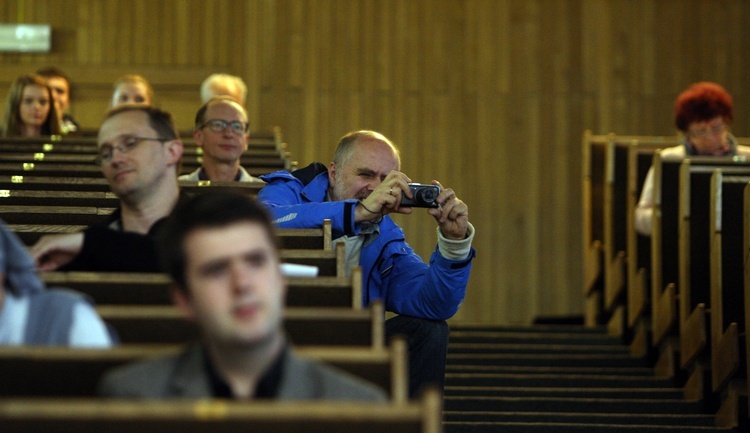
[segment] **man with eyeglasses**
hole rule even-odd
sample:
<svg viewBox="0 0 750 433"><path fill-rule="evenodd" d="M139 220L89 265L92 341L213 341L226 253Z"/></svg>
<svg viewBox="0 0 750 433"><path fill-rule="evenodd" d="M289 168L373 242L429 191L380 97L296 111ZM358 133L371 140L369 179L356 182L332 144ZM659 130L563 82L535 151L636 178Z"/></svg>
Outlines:
<svg viewBox="0 0 750 433"><path fill-rule="evenodd" d="M139 105L122 105L111 110L107 115L99 131L97 161L114 194L120 199L120 207L102 223L91 226L82 233L44 236L30 249L41 271L60 270L104 271L113 272L160 272L154 241L160 221L169 215L180 197L177 173L184 146L179 139L170 114L154 107Z"/></svg>
<svg viewBox="0 0 750 433"><path fill-rule="evenodd" d="M690 156L713 156L717 157L750 156L750 147L737 145L736 140L729 130L733 117L733 101L731 96L721 85L711 82L698 82L690 86L677 97L675 104L675 123L681 136L682 144L661 151L660 155L663 160L680 160ZM652 229L651 225L653 210L653 167L648 173L644 183L640 199L635 212L635 227L637 232L645 236L650 236Z"/></svg>
<svg viewBox="0 0 750 433"><path fill-rule="evenodd" d="M198 147L203 150L203 159L202 166L190 174L180 176L178 180L242 181L240 182L260 181L252 176L240 165L241 155L247 150L249 137L248 128L247 114L244 108L229 96L217 96L206 102L198 111L196 115L193 136Z"/></svg>

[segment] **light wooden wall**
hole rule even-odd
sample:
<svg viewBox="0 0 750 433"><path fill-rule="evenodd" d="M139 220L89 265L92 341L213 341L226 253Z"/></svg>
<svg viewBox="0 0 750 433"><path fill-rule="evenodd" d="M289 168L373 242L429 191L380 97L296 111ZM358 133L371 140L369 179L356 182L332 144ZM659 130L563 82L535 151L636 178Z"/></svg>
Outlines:
<svg viewBox="0 0 750 433"><path fill-rule="evenodd" d="M279 124L299 165L330 160L338 137L350 130L365 128L382 131L402 147L404 171L415 181L429 182L433 178L454 189L469 204L478 250L467 299L454 322L526 323L537 316L581 313L580 138L583 130L648 135L672 134L672 103L676 94L694 80L715 80L725 85L736 97L735 129L739 135L750 135L749 31L750 2L743 0L134 0L1 0L0 19L4 22L50 23L54 29L52 54L0 54L0 84L4 90L16 74L52 63L67 70L78 86L73 113L87 126L95 128L108 104L112 81L122 73L141 72L154 83L158 104L174 113L181 127L188 128L198 104L198 84L209 72L222 71L241 75L248 84L250 120L256 130ZM400 220L416 250L426 258L435 246L434 224L422 212Z"/></svg>

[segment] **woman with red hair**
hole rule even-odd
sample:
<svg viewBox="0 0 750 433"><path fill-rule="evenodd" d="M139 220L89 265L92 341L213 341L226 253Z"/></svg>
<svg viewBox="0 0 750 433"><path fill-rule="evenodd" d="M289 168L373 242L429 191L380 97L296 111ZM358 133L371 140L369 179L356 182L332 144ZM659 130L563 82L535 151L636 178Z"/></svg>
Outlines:
<svg viewBox="0 0 750 433"><path fill-rule="evenodd" d="M750 147L737 145L729 130L733 117L733 103L731 95L720 85L712 82L697 82L678 95L675 104L675 123L682 141L680 145L662 150L660 154L663 160L680 160L688 156L715 156L719 157L750 156ZM651 236L651 220L653 205L653 168L647 174L636 211L635 224L636 230L643 235Z"/></svg>

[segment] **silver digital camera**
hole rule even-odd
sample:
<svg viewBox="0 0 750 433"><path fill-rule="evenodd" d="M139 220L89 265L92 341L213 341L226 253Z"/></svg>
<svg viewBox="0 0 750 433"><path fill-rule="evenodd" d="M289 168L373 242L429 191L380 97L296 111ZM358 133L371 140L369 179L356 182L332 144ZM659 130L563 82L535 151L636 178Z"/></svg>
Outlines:
<svg viewBox="0 0 750 433"><path fill-rule="evenodd" d="M413 198L409 199L403 193L401 199L400 206L431 208L437 208L438 204L435 200L440 193L441 192L439 187L435 185L431 185L415 183L410 183L409 186Z"/></svg>

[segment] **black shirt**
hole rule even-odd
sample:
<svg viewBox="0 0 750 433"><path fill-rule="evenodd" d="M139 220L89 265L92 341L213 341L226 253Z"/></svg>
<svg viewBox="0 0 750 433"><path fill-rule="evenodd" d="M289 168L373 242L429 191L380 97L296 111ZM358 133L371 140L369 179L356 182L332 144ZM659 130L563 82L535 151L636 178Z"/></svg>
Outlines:
<svg viewBox="0 0 750 433"><path fill-rule="evenodd" d="M60 271L120 272L158 273L162 272L156 246L158 235L167 218L163 218L154 223L146 235L122 230L121 211L119 207L102 222L91 226L84 231L84 239L81 251L72 261L61 267ZM182 201L189 199L187 195L181 192L178 201Z"/></svg>
<svg viewBox="0 0 750 433"><path fill-rule="evenodd" d="M283 373L284 363L283 361L286 356L287 348L286 345L260 379L255 389L252 399L271 399L277 396ZM220 398L245 398L242 396L235 396L230 387L215 368L205 348L204 349L205 368L208 374L213 397Z"/></svg>

